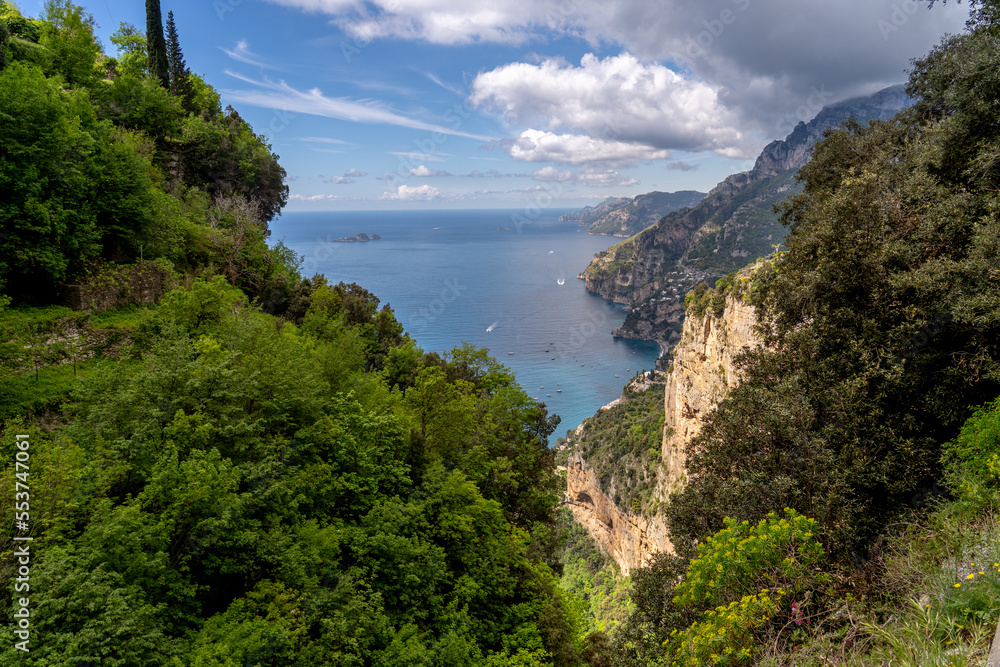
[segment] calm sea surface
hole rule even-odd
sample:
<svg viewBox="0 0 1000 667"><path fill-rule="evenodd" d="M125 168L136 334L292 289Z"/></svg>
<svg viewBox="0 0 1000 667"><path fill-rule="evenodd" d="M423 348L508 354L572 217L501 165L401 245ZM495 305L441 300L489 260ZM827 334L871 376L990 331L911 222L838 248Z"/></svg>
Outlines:
<svg viewBox="0 0 1000 667"><path fill-rule="evenodd" d="M610 331L623 322L625 312L585 290L583 281L576 278L595 254L619 239L586 234L575 222L558 222L559 211L547 211L530 221L512 211L449 211L288 212L271 224L273 240L281 240L303 258L302 275L322 273L331 281L357 282L390 305L403 325L425 351L447 351L464 341L490 349L493 356L513 370L522 386L563 420L553 436L560 436L619 395L625 383L640 370L653 368L660 349L653 343L612 338ZM381 235L381 240L364 243L336 243L331 240L363 233Z"/></svg>

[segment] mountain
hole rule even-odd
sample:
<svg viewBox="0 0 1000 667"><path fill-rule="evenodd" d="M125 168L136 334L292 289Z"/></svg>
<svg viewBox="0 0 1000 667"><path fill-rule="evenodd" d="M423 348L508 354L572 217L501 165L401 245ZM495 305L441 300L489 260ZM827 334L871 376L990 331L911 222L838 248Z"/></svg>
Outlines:
<svg viewBox="0 0 1000 667"><path fill-rule="evenodd" d="M598 217L594 218L588 229L588 233L628 237L633 235L654 224L665 215L680 209L694 206L705 197L706 193L688 190L670 193L656 191L637 196L632 199L616 200L617 204Z"/></svg>
<svg viewBox="0 0 1000 667"><path fill-rule="evenodd" d="M786 233L772 207L800 190L794 175L810 158L812 146L823 136L823 132L852 117L863 120L888 118L911 103L901 84L870 95L826 106L808 123L799 123L785 139L773 141L762 150L752 170L728 176L694 207L677 210L662 217L656 224L596 255L580 277L586 280L588 290L612 301L629 306L629 313L623 325L612 333L617 336L675 343L680 334L684 295L698 282L714 280L773 252Z"/></svg>

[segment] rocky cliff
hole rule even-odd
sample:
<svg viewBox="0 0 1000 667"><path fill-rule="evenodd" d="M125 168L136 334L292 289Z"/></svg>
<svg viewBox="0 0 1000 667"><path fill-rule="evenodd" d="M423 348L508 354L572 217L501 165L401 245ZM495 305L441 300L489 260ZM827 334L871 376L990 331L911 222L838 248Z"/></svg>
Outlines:
<svg viewBox="0 0 1000 667"><path fill-rule="evenodd" d="M702 289L689 303L681 338L675 347L670 371L651 375L652 380L629 383L621 398L573 431L561 446L569 450L566 466L567 488L564 502L572 511L574 517L618 564L624 573L648 564L655 553L673 551L661 509L671 493L679 490L685 482L685 448L701 429L703 419L739 380L735 360L740 352L759 345L754 310L738 295L745 292L757 266L737 273L725 293ZM656 410L658 430L654 439L642 440L643 425L653 423L647 415Z"/></svg>
<svg viewBox="0 0 1000 667"><path fill-rule="evenodd" d="M605 552L611 555L625 576L633 569L647 565L653 554L672 550L667 534L665 522L661 516L646 517L618 507L615 503L603 490L595 472L577 451L570 455L566 468L567 478L567 488L564 504L571 509L575 521L583 526Z"/></svg>
<svg viewBox="0 0 1000 667"><path fill-rule="evenodd" d="M751 171L729 176L715 187L697 206L667 214L653 226L595 256L585 271L580 274L590 291L614 302L630 306L625 323L613 333L618 336L654 340L669 345L678 339L681 315L680 306L692 280L709 282L753 262L754 258L768 255L783 240L785 231L772 207L797 191L799 187L794 178L796 171L808 161L813 144L822 137L824 131L851 117L865 119L889 117L910 102L900 86L894 86L869 97L846 101L826 107L810 123L801 123L783 140L773 142L764 148Z"/></svg>
<svg viewBox="0 0 1000 667"><path fill-rule="evenodd" d="M725 296L724 308L718 316L708 307L700 318L691 313L685 320L681 340L673 349L672 367L666 375L664 408L665 412L662 452L662 481L664 486L658 492L664 496L680 489L686 480L685 465L685 450L688 444L700 431L702 420L739 380L734 361L740 352L760 345L760 340L754 329L756 320L753 307L732 293ZM748 279L749 273L740 272Z"/></svg>

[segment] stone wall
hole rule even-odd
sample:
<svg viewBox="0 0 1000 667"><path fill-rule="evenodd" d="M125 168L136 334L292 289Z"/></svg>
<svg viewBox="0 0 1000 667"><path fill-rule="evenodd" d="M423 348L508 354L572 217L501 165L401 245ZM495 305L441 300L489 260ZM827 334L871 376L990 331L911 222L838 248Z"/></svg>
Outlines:
<svg viewBox="0 0 1000 667"><path fill-rule="evenodd" d="M78 284L63 286L63 304L77 311L87 311L95 313L139 303L155 303L166 290L171 277L170 270L161 263L153 261L141 261L135 264L123 266L113 266L99 272Z"/></svg>

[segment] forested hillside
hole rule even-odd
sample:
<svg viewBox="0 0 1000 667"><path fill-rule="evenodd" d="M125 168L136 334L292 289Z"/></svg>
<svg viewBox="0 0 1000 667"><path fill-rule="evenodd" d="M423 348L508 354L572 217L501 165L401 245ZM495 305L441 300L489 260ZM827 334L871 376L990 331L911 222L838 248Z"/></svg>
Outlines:
<svg viewBox="0 0 1000 667"><path fill-rule="evenodd" d="M612 638L616 664L983 665L1000 616L1000 466L1000 273L1000 208L1000 10L995 3L976 3L968 33L948 38L913 67L907 91L916 104L891 119L849 124L827 133L799 174L802 190L781 208L786 250L761 266L751 280L720 279L715 290L702 288L687 298L687 317L708 317L732 291L755 307L763 345L741 355L739 382L707 417L686 451L687 486L669 496L666 517L675 552L631 576L635 612Z"/></svg>
<svg viewBox="0 0 1000 667"><path fill-rule="evenodd" d="M422 350L379 299L360 286L299 276L297 257L279 244L267 245L268 224L288 199L283 171L267 142L186 65L171 14L163 36L154 0L146 32L123 24L113 39L118 55L105 55L93 38L93 17L67 0L54 0L42 19L25 18L9 3L0 3L0 289L1 504L28 503L1 539L0 663L29 665L399 665L575 666L594 653L577 600L559 587L558 483L548 439L558 422L520 388L510 371L481 350L466 346L441 354ZM85 295L80 311L59 303L71 294Z"/></svg>

